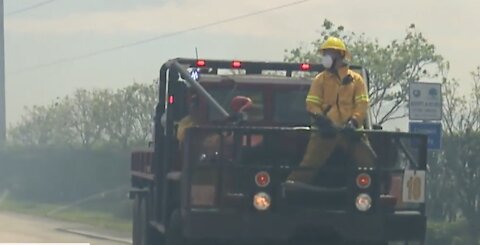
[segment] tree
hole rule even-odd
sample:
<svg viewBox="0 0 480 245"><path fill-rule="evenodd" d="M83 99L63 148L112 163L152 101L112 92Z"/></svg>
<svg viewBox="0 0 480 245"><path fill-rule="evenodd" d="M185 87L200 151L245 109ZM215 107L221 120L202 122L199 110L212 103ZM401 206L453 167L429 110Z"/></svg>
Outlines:
<svg viewBox="0 0 480 245"><path fill-rule="evenodd" d="M70 120L67 126L76 136L82 146L89 148L103 139L105 127L106 127L106 114L108 114L108 100L110 96L110 92L106 90L90 91L83 89L79 89L74 92L72 99L67 95L63 101L63 104L68 110Z"/></svg>
<svg viewBox="0 0 480 245"><path fill-rule="evenodd" d="M473 81L473 89L469 96L460 96L457 90L459 84L456 80L449 81L444 83L444 118L443 122L444 130L444 143L443 150L439 157L439 164L443 167L445 172L442 180L448 183L447 185L452 191L445 195L455 202L457 210L464 216L468 223L469 240L469 244L478 244L480 225L480 153L480 115L480 109L478 106L480 102L480 66L472 73Z"/></svg>
<svg viewBox="0 0 480 245"><path fill-rule="evenodd" d="M108 116L106 132L110 141L116 143L125 148L133 144L145 143L151 135L153 115L153 109L157 99L156 94L157 94L156 85L155 83L148 85L136 83L125 88L118 90L111 99L109 111L106 115Z"/></svg>
<svg viewBox="0 0 480 245"><path fill-rule="evenodd" d="M152 139L153 133L154 107L158 99L157 97L158 93L158 79L152 83L147 85L140 84L136 84L132 85L132 89L135 91L132 97L133 101L133 112L135 116L134 131L134 136L132 140L135 144L147 142Z"/></svg>
<svg viewBox="0 0 480 245"><path fill-rule="evenodd" d="M366 37L364 33L359 35L354 32L347 32L343 26L337 26L325 18L319 38L311 42L312 48L308 49L302 46L286 51L285 61L294 62L307 62L319 63L321 58L317 51L321 45L329 36L341 37L345 42L352 55L351 63L360 65L366 67L369 72L370 82L369 94L373 117L373 123L382 124L390 120L405 117L407 114L401 111L408 99L408 86L409 82L430 78L438 77L440 71L444 70L447 65L442 56L437 53L434 45L428 42L421 32L418 32L413 24L409 26L403 39L399 40L394 40L386 45L381 45L377 39L372 40Z"/></svg>
<svg viewBox="0 0 480 245"><path fill-rule="evenodd" d="M56 102L46 106L34 106L31 108L26 108L26 113L22 118L21 122L12 129L9 132L12 142L18 144L34 146L49 146L57 144L68 145L72 145L75 143L73 139L72 135L67 126L69 118L68 109L62 104Z"/></svg>
<svg viewBox="0 0 480 245"><path fill-rule="evenodd" d="M141 84L137 83L115 91L107 90L94 90L78 89L70 96L66 96L62 99L58 98L56 102L46 106L34 106L30 108L26 108L27 112L20 123L10 130L10 136L15 143L25 145L62 146L66 145L86 148L109 145L125 148L140 145L146 145L152 134L153 109L156 103L158 90L158 84L156 82L149 84Z"/></svg>

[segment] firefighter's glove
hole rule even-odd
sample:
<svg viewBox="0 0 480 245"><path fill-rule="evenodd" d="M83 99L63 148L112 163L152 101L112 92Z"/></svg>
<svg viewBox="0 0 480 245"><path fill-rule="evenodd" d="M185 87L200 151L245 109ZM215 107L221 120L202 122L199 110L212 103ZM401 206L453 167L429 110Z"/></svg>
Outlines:
<svg viewBox="0 0 480 245"><path fill-rule="evenodd" d="M347 129L348 128L357 129L359 125L358 126L358 122L354 119L353 118L349 120L348 120L346 124Z"/></svg>
<svg viewBox="0 0 480 245"><path fill-rule="evenodd" d="M328 117L321 115L317 115L314 117L315 123L315 125L319 128L329 128L333 126L332 122L331 121Z"/></svg>
<svg viewBox="0 0 480 245"><path fill-rule="evenodd" d="M330 137L334 137L336 135L336 131L332 121L327 117L322 115L316 115L314 118L314 122L316 126L317 126L319 131L322 136L332 138Z"/></svg>

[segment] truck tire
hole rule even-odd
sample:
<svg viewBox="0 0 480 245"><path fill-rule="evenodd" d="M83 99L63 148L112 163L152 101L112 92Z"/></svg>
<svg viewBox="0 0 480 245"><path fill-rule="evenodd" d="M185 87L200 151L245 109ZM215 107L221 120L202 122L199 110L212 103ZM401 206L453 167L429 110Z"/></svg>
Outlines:
<svg viewBox="0 0 480 245"><path fill-rule="evenodd" d="M142 197L144 198L141 198L140 213L140 224L141 230L140 228L141 241L140 245L147 245L150 243L149 238L149 233L148 214L148 210L147 201L146 197Z"/></svg>
<svg viewBox="0 0 480 245"><path fill-rule="evenodd" d="M136 195L134 202L133 209L133 224L132 245L148 245L148 230L147 207L147 202L146 198L139 195Z"/></svg>
<svg viewBox="0 0 480 245"><path fill-rule="evenodd" d="M185 240L183 236L183 230L181 217L180 210L177 209L172 212L167 230L166 231L165 241L165 245L187 245Z"/></svg>
<svg viewBox="0 0 480 245"><path fill-rule="evenodd" d="M133 207L133 219L132 223L133 227L132 232L132 241L133 245L142 245L142 225L141 218L142 220L141 209L141 203L142 201L140 195L136 195L134 200Z"/></svg>

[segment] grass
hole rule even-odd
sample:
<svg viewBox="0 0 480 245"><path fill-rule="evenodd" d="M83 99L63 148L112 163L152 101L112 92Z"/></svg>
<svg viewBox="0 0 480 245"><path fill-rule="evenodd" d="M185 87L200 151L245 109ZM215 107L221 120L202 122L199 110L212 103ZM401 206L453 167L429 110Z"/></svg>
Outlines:
<svg viewBox="0 0 480 245"><path fill-rule="evenodd" d="M130 234L132 227L131 221L129 220L119 218L110 213L83 209L76 207L66 209L56 212L51 212L59 209L61 205L38 203L19 201L9 199L5 199L0 204L0 210L3 210L32 215L51 218L66 221L91 225L96 227L103 228L122 233L123 234Z"/></svg>

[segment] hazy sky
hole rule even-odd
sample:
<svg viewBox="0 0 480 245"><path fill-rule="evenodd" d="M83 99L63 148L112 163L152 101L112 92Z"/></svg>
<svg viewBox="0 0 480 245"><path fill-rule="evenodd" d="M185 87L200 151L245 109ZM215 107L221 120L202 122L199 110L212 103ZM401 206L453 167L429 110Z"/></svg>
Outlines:
<svg viewBox="0 0 480 245"><path fill-rule="evenodd" d="M196 46L199 50L199 55L206 58L270 60L282 60L285 48L289 49L318 38L318 31L325 17L355 32L365 32L367 36L378 38L382 43L402 37L410 23L414 23L451 63L451 76L471 84L470 72L480 63L480 0L411 0L395 1L375 0L363 1L357 0L337 1L312 0L302 4L252 17L143 44L88 58L29 71L24 69L41 64L154 37L162 34L190 28L215 21L292 2L296 0L153 0L55 0L48 4L25 12L5 16L6 85L7 97L7 125L19 121L24 106L49 103L58 96L63 97L78 88L119 88L134 82L148 82L157 77L159 68L167 59L177 57L194 57ZM4 0L6 14L45 1L41 0Z"/></svg>

